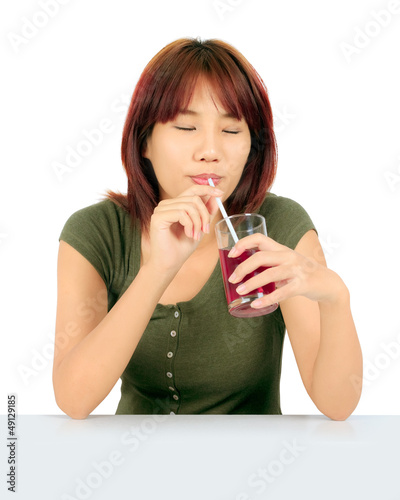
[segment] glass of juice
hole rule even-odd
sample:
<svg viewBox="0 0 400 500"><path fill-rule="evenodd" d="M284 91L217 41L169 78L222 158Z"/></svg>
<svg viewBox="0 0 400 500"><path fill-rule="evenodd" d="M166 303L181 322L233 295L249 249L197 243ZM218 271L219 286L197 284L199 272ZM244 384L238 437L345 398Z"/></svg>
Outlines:
<svg viewBox="0 0 400 500"><path fill-rule="evenodd" d="M245 295L240 295L236 293L236 288L241 284L245 282L252 277L265 271L269 267L260 267L244 277L240 283L231 284L228 279L239 264L255 253L258 249L249 249L245 251L238 257L229 258L228 255L235 243L228 221L229 220L236 234L238 239L257 233L261 233L267 236L266 222L264 216L257 214L240 214L230 216L226 219L223 219L217 223L215 228L217 237L223 281L228 305L228 310L231 315L240 318L246 318L260 316L268 314L276 310L279 305L276 303L260 309L255 309L251 307L251 303L258 298L275 291L275 283L270 283L251 291Z"/></svg>

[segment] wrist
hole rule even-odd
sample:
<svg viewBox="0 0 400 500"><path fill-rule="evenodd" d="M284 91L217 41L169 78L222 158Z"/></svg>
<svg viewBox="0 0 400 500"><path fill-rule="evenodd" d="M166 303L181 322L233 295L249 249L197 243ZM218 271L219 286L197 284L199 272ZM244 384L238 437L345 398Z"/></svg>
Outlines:
<svg viewBox="0 0 400 500"><path fill-rule="evenodd" d="M177 273L177 269L170 268L168 269L163 268L160 266L155 265L150 261L149 261L141 265L137 277L141 277L139 278L153 284L154 288L162 290L165 290L169 285Z"/></svg>

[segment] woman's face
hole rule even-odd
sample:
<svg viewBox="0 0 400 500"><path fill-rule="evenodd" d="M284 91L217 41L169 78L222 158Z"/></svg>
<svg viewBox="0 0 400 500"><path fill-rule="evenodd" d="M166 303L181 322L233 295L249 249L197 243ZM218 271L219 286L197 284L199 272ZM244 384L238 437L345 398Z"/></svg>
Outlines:
<svg viewBox="0 0 400 500"><path fill-rule="evenodd" d="M214 182L224 193L222 200L224 201L231 195L238 183L250 152L251 142L250 132L247 124L243 119L239 121L230 115L221 105L211 87L203 80L199 79L192 98L187 109L180 112L175 119L166 123L156 123L144 149L143 156L151 161L158 181L161 200L175 198L194 184L208 184L207 177L212 177Z"/></svg>

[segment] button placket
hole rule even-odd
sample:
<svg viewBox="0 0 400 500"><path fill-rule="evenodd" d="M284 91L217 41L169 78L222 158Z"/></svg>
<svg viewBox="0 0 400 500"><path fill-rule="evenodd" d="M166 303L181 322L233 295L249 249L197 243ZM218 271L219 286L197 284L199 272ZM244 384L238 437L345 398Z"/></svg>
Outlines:
<svg viewBox="0 0 400 500"><path fill-rule="evenodd" d="M181 313L178 307L175 306L172 311L172 319L170 329L168 333L168 339L167 350L165 354L166 362L166 383L170 397L170 407L171 413L176 413L180 405L180 395L175 385L174 368L174 362L176 355L178 343L179 329L181 317Z"/></svg>

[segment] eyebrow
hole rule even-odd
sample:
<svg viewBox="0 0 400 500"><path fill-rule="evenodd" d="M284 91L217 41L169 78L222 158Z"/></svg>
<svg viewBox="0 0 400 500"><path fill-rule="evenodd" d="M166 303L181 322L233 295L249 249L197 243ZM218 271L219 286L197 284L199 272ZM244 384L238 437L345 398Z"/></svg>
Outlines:
<svg viewBox="0 0 400 500"><path fill-rule="evenodd" d="M199 116L199 113L193 110L187 109L181 109L178 114L184 115L195 116ZM237 119L236 116L231 113L222 113L221 116L223 118L230 118Z"/></svg>

